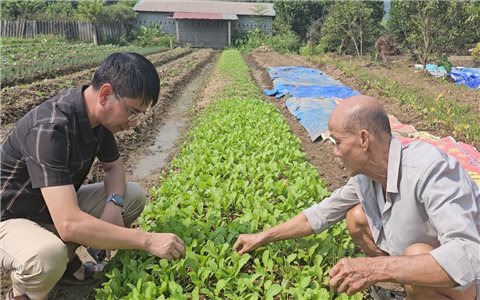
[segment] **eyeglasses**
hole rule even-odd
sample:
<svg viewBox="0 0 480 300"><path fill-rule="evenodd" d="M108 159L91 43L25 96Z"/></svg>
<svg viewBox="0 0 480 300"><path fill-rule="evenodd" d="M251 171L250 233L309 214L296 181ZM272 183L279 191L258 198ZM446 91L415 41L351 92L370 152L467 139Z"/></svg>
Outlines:
<svg viewBox="0 0 480 300"><path fill-rule="evenodd" d="M118 98L124 106L125 109L128 115L128 121L131 122L137 121L140 117L142 113L143 112L138 112L133 109L129 107L125 104L126 101L121 97L117 94L115 94L116 96L116 98Z"/></svg>

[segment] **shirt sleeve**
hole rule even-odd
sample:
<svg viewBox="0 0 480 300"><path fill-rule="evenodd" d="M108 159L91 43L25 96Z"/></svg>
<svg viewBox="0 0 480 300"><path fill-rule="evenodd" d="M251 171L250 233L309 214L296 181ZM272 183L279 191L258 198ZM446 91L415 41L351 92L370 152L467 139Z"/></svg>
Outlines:
<svg viewBox="0 0 480 300"><path fill-rule="evenodd" d="M353 176L344 186L334 191L331 196L303 211L303 212L315 233L319 233L325 230L334 224L345 218L347 211L360 202L355 189L354 183L356 179Z"/></svg>
<svg viewBox="0 0 480 300"><path fill-rule="evenodd" d="M450 277L460 285L463 286L480 280L480 255L479 216L480 194L478 187L473 182L469 176L460 166L457 160L447 157L433 163L426 171L418 185L419 197L424 203L431 222L437 230L441 246L429 252Z"/></svg>
<svg viewBox="0 0 480 300"><path fill-rule="evenodd" d="M41 124L30 129L26 136L22 151L31 181L32 187L35 188L72 184L72 179L68 170L69 140L64 127L54 124Z"/></svg>
<svg viewBox="0 0 480 300"><path fill-rule="evenodd" d="M101 141L99 146L99 150L97 154L97 158L102 162L112 162L118 159L120 156L115 138L112 132L104 128L103 135L103 137Z"/></svg>

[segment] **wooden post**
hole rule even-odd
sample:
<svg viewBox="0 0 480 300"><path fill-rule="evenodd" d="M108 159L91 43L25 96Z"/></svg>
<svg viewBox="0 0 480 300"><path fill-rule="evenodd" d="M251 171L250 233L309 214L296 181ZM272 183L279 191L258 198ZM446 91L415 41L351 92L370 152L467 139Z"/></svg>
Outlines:
<svg viewBox="0 0 480 300"><path fill-rule="evenodd" d="M180 42L179 30L179 26L177 18L175 21L176 29L177 44L178 43Z"/></svg>
<svg viewBox="0 0 480 300"><path fill-rule="evenodd" d="M228 20L228 46L231 46L231 22L232 21Z"/></svg>

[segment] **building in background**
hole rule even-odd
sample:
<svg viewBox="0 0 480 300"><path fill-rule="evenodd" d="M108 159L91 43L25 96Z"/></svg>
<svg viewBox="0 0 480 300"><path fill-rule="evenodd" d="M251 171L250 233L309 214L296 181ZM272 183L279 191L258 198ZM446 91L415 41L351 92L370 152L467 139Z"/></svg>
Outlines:
<svg viewBox="0 0 480 300"><path fill-rule="evenodd" d="M134 6L134 10L138 13L137 24L147 26L153 23L157 23L167 33L174 35L179 43L187 43L195 47L223 48L232 44L232 36L237 33L241 34L257 28L266 33L271 33L275 14L272 3L233 2L192 0L188 1L179 0L175 1L159 0L141 0Z"/></svg>

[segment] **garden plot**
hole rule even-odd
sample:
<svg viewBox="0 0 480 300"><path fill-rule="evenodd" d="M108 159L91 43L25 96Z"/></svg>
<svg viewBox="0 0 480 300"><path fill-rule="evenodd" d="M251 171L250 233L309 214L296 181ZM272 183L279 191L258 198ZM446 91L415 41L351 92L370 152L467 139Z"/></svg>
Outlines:
<svg viewBox="0 0 480 300"><path fill-rule="evenodd" d="M325 197L328 193L314 168L308 163L297 139L273 106L261 100L262 96L251 80L248 68L237 51L224 51L216 72L231 77L234 84L216 92L222 95L230 95L235 91L240 91L241 96L224 98L208 106L195 123L195 127L187 134L185 142L177 158L172 161L169 172L152 191L152 201L145 209L139 221L141 227L150 231L174 232L186 241L187 257L175 263L153 257L141 251L120 251L114 259L111 271L106 275L109 279L97 293L98 299L166 299L283 299L330 298L347 299L346 295L338 295L328 290L327 275L330 267L345 255L353 255L353 246L347 234L343 223L322 234L301 239L271 244L253 253L240 256L231 248L238 234L255 231L272 226L288 219L302 209ZM360 300L361 294L350 297Z"/></svg>
<svg viewBox="0 0 480 300"><path fill-rule="evenodd" d="M72 73L73 72L97 65L102 61L110 54L116 52L135 52L145 55L158 52L162 50L157 47L146 48L135 46L95 45L88 43L73 43L60 37L50 36L39 36L30 39L8 38L2 38L2 43L0 47L2 54L1 65L2 71L0 77L3 86L11 86L16 84L32 82L46 77L51 78L55 76Z"/></svg>

